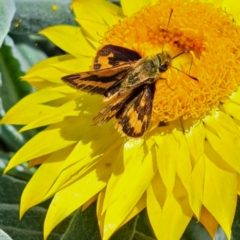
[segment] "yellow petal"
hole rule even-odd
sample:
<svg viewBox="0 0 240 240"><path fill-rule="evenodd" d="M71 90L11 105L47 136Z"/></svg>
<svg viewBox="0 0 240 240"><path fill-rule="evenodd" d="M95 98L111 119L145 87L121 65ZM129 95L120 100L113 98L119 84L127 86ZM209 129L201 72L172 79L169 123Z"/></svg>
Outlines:
<svg viewBox="0 0 240 240"><path fill-rule="evenodd" d="M200 210L199 207L200 204L197 202L197 198L195 198L195 192L193 188L191 176L192 170L191 162L187 143L186 139L182 131L176 130L172 132L172 133L175 140L178 144L178 146L175 150L178 154L178 160L177 173L180 179L188 194L190 205L194 213L194 214L198 214Z"/></svg>
<svg viewBox="0 0 240 240"><path fill-rule="evenodd" d="M10 124L18 124L20 125L29 123L40 117L50 113L53 111L54 107L43 104L44 103L65 97L63 96L65 95L58 92L53 92L49 89L43 89L43 90L33 93L29 95L21 100L9 110L1 121L0 123L3 124L7 123Z"/></svg>
<svg viewBox="0 0 240 240"><path fill-rule="evenodd" d="M121 176L115 184L115 188L110 196L110 200L108 201L108 205L105 216L104 223L104 232L103 239L108 239L116 231L133 209L142 196L153 177L154 176L156 167L153 162L154 158L150 150L147 155L144 155L143 148L138 149L136 156L134 155L132 150L128 152L124 151L124 154L131 154L132 158L127 164L124 164L124 170L121 174ZM122 161L119 158L118 161ZM126 159L122 159L123 162ZM113 173L116 174L116 171ZM126 144L125 147L126 150ZM131 160L134 159L134 161ZM131 179L131 181L128 180Z"/></svg>
<svg viewBox="0 0 240 240"><path fill-rule="evenodd" d="M234 20L236 21L237 25L240 25L240 14L239 16L240 9L239 2L235 0L223 0L222 6L224 10L225 9L227 10L225 11L229 14L233 15Z"/></svg>
<svg viewBox="0 0 240 240"><path fill-rule="evenodd" d="M137 203L129 214L122 223L123 224L120 224L118 229L122 227L122 226L128 222L143 210L146 206L146 194L144 193L143 195ZM104 226L105 212L103 215L102 212L103 203L105 195L103 194L101 195L100 193L101 197L101 200L99 201L98 202L97 212L98 220L101 236L103 237Z"/></svg>
<svg viewBox="0 0 240 240"><path fill-rule="evenodd" d="M213 239L216 234L216 233L218 226L218 222L216 220L208 210L203 206L202 208L200 221Z"/></svg>
<svg viewBox="0 0 240 240"><path fill-rule="evenodd" d="M200 121L195 124L193 124L193 122L189 120L185 120L184 122L183 120L183 126L185 131L184 134L186 138L191 158L193 162L193 164L194 166L203 155L204 151L205 132L204 127L202 121Z"/></svg>
<svg viewBox="0 0 240 240"><path fill-rule="evenodd" d="M38 70L48 67L49 65L57 63L75 59L73 56L67 54L65 55L57 56L49 58L46 59L41 61L36 64L28 71L26 75L27 75ZM23 78L24 80L24 77Z"/></svg>
<svg viewBox="0 0 240 240"><path fill-rule="evenodd" d="M222 109L223 108L225 112L231 116L232 116L237 119L240 120L240 105L237 104L233 102L228 102L221 105Z"/></svg>
<svg viewBox="0 0 240 240"><path fill-rule="evenodd" d="M110 145L104 143L101 139L97 139L92 141L85 141L88 139L84 138L77 145L72 152L76 153L75 154L75 158L72 158L73 154L71 153L65 161L63 166L62 171L58 178L52 186L51 190L49 190L48 194L51 195L58 191L60 189L68 186L76 181L83 175L91 169L96 165L100 162L98 161L105 162L106 166L112 167L114 165L114 161L110 161L111 157L114 152L118 152L120 147L116 147L116 151L109 151L105 149L106 152L100 152L99 154L99 149L103 149L102 145ZM98 146L98 148L93 148L94 145ZM80 151L76 151L77 148Z"/></svg>
<svg viewBox="0 0 240 240"><path fill-rule="evenodd" d="M192 166L187 143L186 138L182 131L183 130L173 129L171 133L160 136L163 140L162 145L158 145L158 150L157 154L158 160L158 168L161 176L169 192L171 192L174 185L175 176L177 173L179 177L188 193L191 207L195 215L199 216L201 208L201 202L195 196L194 189L192 183L192 179L191 175L192 171ZM155 138L155 142L159 142L160 135ZM173 178L168 180L169 176ZM169 183L170 180L171 186ZM187 132L187 128L185 131Z"/></svg>
<svg viewBox="0 0 240 240"><path fill-rule="evenodd" d="M120 228L129 221L143 210L146 206L146 194L144 194L137 203L129 214L119 227Z"/></svg>
<svg viewBox="0 0 240 240"><path fill-rule="evenodd" d="M238 190L237 188L237 192L239 196L240 194L240 174L237 174Z"/></svg>
<svg viewBox="0 0 240 240"><path fill-rule="evenodd" d="M126 0L121 0L121 4L123 11L124 15L129 16L140 10L141 8L151 3L151 1L149 0L132 0L130 1Z"/></svg>
<svg viewBox="0 0 240 240"><path fill-rule="evenodd" d="M54 83L63 84L61 78L66 75L74 73L79 72L89 71L93 61L92 57L80 57L76 59L76 58L68 60L50 63L46 66L47 62L43 64L43 63L38 65L40 66L35 67L28 72L23 78L25 80L32 83L33 82L46 80Z"/></svg>
<svg viewBox="0 0 240 240"><path fill-rule="evenodd" d="M22 163L41 156L51 153L74 144L80 140L82 136L82 131L76 131L76 129L82 129L84 125L82 125L83 117L69 117L60 123L54 124L50 126L38 134L25 144L13 157L5 170L6 171Z"/></svg>
<svg viewBox="0 0 240 240"><path fill-rule="evenodd" d="M98 194L97 194L94 196L86 202L84 203L82 207L82 211L86 210L90 205L98 199Z"/></svg>
<svg viewBox="0 0 240 240"><path fill-rule="evenodd" d="M215 151L215 152L219 154L224 161L237 171L240 172L239 158L240 148L240 134L238 129L231 117L220 111L210 116L204 118L206 136L207 140L211 145Z"/></svg>
<svg viewBox="0 0 240 240"><path fill-rule="evenodd" d="M44 239L46 239L49 234L56 225L68 216L104 188L111 172L113 171L112 166L106 166L106 163L104 161L100 161L98 164L91 169L83 176L76 181L65 188L61 190L56 193L48 210L46 218L44 224Z"/></svg>
<svg viewBox="0 0 240 240"><path fill-rule="evenodd" d="M53 108L52 111L49 112L44 114L38 118L36 118L36 120L31 122L20 130L20 132L21 132L39 127L48 125L59 122L64 120L65 117L70 116L77 116L79 115L79 111L76 110L76 100L72 100L72 101L67 102L60 107L56 108Z"/></svg>
<svg viewBox="0 0 240 240"><path fill-rule="evenodd" d="M33 87L36 89L40 90L50 87L54 87L58 85L59 84L54 84L53 82L47 81L48 80L38 78L39 81L35 81L36 80L35 79L29 79L25 81L27 82ZM34 81L33 81L31 80L35 80Z"/></svg>
<svg viewBox="0 0 240 240"><path fill-rule="evenodd" d="M62 165L63 165L65 159L72 150L74 148L71 146L58 151L57 151L50 155L46 161L40 166L31 179L28 183L24 190L21 198L20 213L20 217L30 208L47 199L45 197L47 193L51 188L53 184L56 180L62 169Z"/></svg>
<svg viewBox="0 0 240 240"><path fill-rule="evenodd" d="M80 0L74 0L73 2L73 6L76 17L81 21L82 20L86 20L90 22L97 23L102 24L100 25L112 26L112 25L117 23L121 18L122 14L122 9L116 5L112 3L102 0L84 0L78 1ZM94 30L98 30L97 28Z"/></svg>
<svg viewBox="0 0 240 240"><path fill-rule="evenodd" d="M99 228L101 236L101 238L103 238L104 224L105 212L103 215L102 213L105 195L106 193L106 188L104 188L99 194L97 203L97 207L96 209Z"/></svg>
<svg viewBox="0 0 240 240"><path fill-rule="evenodd" d="M191 174L192 189L193 188L194 189L194 193L193 196L195 199L194 203L196 204L193 209L194 209L194 212L197 219L199 219L201 214L202 205L204 189L205 168L205 161L204 156L202 156L195 165Z"/></svg>
<svg viewBox="0 0 240 240"><path fill-rule="evenodd" d="M223 2L223 0L200 0L200 2L214 4L215 7L221 7Z"/></svg>
<svg viewBox="0 0 240 240"><path fill-rule="evenodd" d="M147 146L142 144L144 144L144 140L142 139L131 139L123 145L123 147L119 152L117 158L119 159L116 166L115 165L114 171L109 180L108 185L106 190L106 194L104 202L103 213L107 208L107 207L113 203L115 201L116 201L120 193L124 192L126 189L126 184L132 177L132 173L135 172L138 167L141 168L142 164L144 164L140 161L141 158L142 160L145 155L145 154L142 149ZM132 159L136 159L135 158L140 160L138 162L132 161ZM153 145L153 142L149 150L150 151ZM126 169L126 165L128 169L127 171Z"/></svg>
<svg viewBox="0 0 240 240"><path fill-rule="evenodd" d="M81 25L83 33L89 38L96 41L100 41L109 28L106 24L103 24L94 22L84 19L78 19L77 17L76 21ZM100 44L97 46L100 47Z"/></svg>
<svg viewBox="0 0 240 240"><path fill-rule="evenodd" d="M32 82L39 82L41 78L41 80L42 82L42 79L45 80L52 82L52 83L63 84L62 80L60 79L65 75L66 75L65 73L53 67L45 67L47 68L42 68L33 72L29 73L23 77L25 81Z"/></svg>
<svg viewBox="0 0 240 240"><path fill-rule="evenodd" d="M92 65L93 59L92 57L79 57L75 59L72 59L60 62L50 64L50 66L52 66L56 68L62 72L65 72L67 76L67 74L72 74L72 73L88 71L90 70Z"/></svg>
<svg viewBox="0 0 240 240"><path fill-rule="evenodd" d="M27 168L29 169L33 167L41 164L45 162L45 160L47 160L50 155L51 154L47 154L47 155L42 156L34 159L29 162L28 161L28 166Z"/></svg>
<svg viewBox="0 0 240 240"><path fill-rule="evenodd" d="M81 31L80 27L69 26L59 25L60 26L56 26L50 27L41 31L40 33L48 38L53 42L59 47L70 54L76 57L81 56L85 56L92 57L95 55L96 51L87 41Z"/></svg>
<svg viewBox="0 0 240 240"><path fill-rule="evenodd" d="M219 223L230 240L231 228L235 212L237 197L236 199L237 187L237 178L236 173L225 170L221 168L212 162L211 158L209 158L208 153L210 151L210 145L206 143L206 159L205 166L206 164L205 178L204 189L203 204ZM218 162L218 159L215 158L215 161Z"/></svg>
<svg viewBox="0 0 240 240"><path fill-rule="evenodd" d="M238 91L232 93L230 97L229 97L231 101L235 102L236 104L240 105L240 92L238 88Z"/></svg>
<svg viewBox="0 0 240 240"><path fill-rule="evenodd" d="M160 135L155 137L156 144L156 153L158 157L157 158L158 169L160 173L162 179L169 193L172 192L175 182L176 175L179 156L179 152L177 151L179 147L179 143L176 140L171 133L164 135L160 136Z"/></svg>
<svg viewBox="0 0 240 240"><path fill-rule="evenodd" d="M164 189L164 185L159 175L156 175L152 182L149 186L147 190L147 210L151 224L156 235L158 239L164 239L179 240L187 226L192 217L192 212L188 202L188 195L183 186L177 177L176 182L173 193L168 194ZM159 197L158 190L162 190L163 195ZM164 200L164 204L162 208L162 201ZM160 199L164 197L164 195L165 199Z"/></svg>

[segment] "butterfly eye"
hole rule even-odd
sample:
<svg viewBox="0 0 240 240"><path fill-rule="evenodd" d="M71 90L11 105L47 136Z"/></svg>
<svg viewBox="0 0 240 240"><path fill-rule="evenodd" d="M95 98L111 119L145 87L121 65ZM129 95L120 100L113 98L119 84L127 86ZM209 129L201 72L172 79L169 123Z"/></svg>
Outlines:
<svg viewBox="0 0 240 240"><path fill-rule="evenodd" d="M159 68L160 73L161 72L164 72L168 69L169 63L170 62L165 62L161 64Z"/></svg>

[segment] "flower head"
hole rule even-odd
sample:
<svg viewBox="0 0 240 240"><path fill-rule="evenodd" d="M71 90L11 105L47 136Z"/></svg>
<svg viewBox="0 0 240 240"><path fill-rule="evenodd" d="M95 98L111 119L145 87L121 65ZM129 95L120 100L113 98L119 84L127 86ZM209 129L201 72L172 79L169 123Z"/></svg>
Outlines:
<svg viewBox="0 0 240 240"><path fill-rule="evenodd" d="M217 5L195 1L167 0L149 4L147 0L138 6L122 1L122 9L110 3L99 0L97 6L94 0L82 1L74 0L73 5L77 20L82 27L57 26L46 29L41 32L69 54L48 59L34 66L23 78L39 90L23 99L8 112L1 123L24 124L23 131L42 126L48 126L32 139L13 157L6 170L26 161L32 166L41 165L23 192L21 204L21 215L29 208L49 198L53 197L45 222L45 237L62 220L82 205L87 206L97 199L97 214L102 238L107 239L124 224L145 208L156 236L160 239L179 239L193 215L199 220L213 237L219 223L229 238L236 205L236 197L239 192L240 114L239 68L240 30L233 17ZM120 46L137 51L143 58L166 51L172 58L170 67L155 84L151 125L143 137L135 139L123 138L115 128L115 119L102 126L92 126L92 118L104 107L100 97L77 91L63 84L60 78L71 73L88 71L92 66L93 59L98 49L108 44ZM169 226L168 218L171 222L171 230ZM232 6L226 5L227 11Z"/></svg>

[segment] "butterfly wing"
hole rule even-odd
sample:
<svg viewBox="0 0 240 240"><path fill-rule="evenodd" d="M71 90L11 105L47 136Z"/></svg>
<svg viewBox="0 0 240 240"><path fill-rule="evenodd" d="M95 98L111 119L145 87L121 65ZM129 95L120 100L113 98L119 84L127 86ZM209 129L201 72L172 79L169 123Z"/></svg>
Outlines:
<svg viewBox="0 0 240 240"><path fill-rule="evenodd" d="M96 125L102 125L109 121L109 120L115 116L118 112L126 103L126 102L128 99L132 94L132 92L129 92L125 94L120 96L112 101L97 114L98 115L93 118L93 124Z"/></svg>
<svg viewBox="0 0 240 240"><path fill-rule="evenodd" d="M115 82L105 93L105 98L109 99L113 98L115 95L119 96L126 93L126 92L131 91L140 87L141 86L148 84L149 85L153 84L158 78L159 80L159 71L158 66L156 63L156 58L151 56L149 57L143 58L135 63L132 67L131 72L130 70L126 77L119 82Z"/></svg>
<svg viewBox="0 0 240 240"><path fill-rule="evenodd" d="M74 88L80 90L91 93L92 94L104 94L104 92L118 81L121 81L131 69L131 64L127 63L128 64L124 64L114 67L105 69L101 69L96 71L92 71L73 74L65 76L62 79L65 83Z"/></svg>
<svg viewBox="0 0 240 240"><path fill-rule="evenodd" d="M132 68L136 61L137 61L142 57L138 53L132 50L125 48L113 45L107 45L98 51L94 61L93 71L78 73L65 76L62 79L65 83L74 88L94 94L105 94L106 90L118 82L122 81L124 78Z"/></svg>
<svg viewBox="0 0 240 240"><path fill-rule="evenodd" d="M133 51L133 50L118 46L109 44L100 49L97 54L94 60L94 64L93 69L96 70L107 68L109 68L123 64L129 62L133 62L138 60L142 58L141 57L138 52Z"/></svg>
<svg viewBox="0 0 240 240"><path fill-rule="evenodd" d="M125 106L117 113L116 117L121 130L128 136L131 137L140 137L144 134L148 127L151 119L152 110L152 106L154 90L154 86L153 84L151 85L145 85L140 87L134 94L134 95L129 98L125 104Z"/></svg>

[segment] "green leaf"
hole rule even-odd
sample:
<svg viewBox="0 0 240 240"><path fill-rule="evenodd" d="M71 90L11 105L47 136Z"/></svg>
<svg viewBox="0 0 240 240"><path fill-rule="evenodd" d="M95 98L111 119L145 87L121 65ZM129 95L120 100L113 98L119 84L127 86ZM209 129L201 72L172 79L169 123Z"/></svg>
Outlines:
<svg viewBox="0 0 240 240"><path fill-rule="evenodd" d="M101 240L96 214L96 202L92 204L86 209L82 213L81 209L75 212L70 224L67 230L61 239L62 240L76 239L79 240ZM132 240L135 232L135 229L137 221L137 217L136 217L130 221L117 231L111 238L111 240Z"/></svg>
<svg viewBox="0 0 240 240"><path fill-rule="evenodd" d="M21 34L36 34L41 30L47 27L55 25L62 24L77 25L74 19L73 13L70 8L72 0L40 0L42 1L36 0L15 0L16 12L12 24L10 32Z"/></svg>
<svg viewBox="0 0 240 240"><path fill-rule="evenodd" d="M0 111L0 118L4 116L5 112L23 97L33 91L32 87L28 83L20 81L20 78L32 65L41 60L46 58L46 55L39 49L33 45L30 40L26 43L19 41L15 45L12 39L8 36L4 39L4 43L0 49ZM16 151L29 139L37 132L35 131L29 131L19 135L18 131L17 131L19 127L15 127L8 125L1 126L0 137L6 148L10 151ZM2 85L1 83L2 78Z"/></svg>
<svg viewBox="0 0 240 240"><path fill-rule="evenodd" d="M19 220L19 202L22 191L26 184L24 181L17 180L11 177L7 176L1 176L0 179L0 228L4 230L12 239L17 240L21 240L25 239L30 240L43 240L43 234L42 232L43 228L43 224L46 214L46 209L42 207L38 206L31 209L23 216L22 220ZM47 240L60 240L62 235L66 230L69 224L70 218L68 218L56 227Z"/></svg>
<svg viewBox="0 0 240 240"><path fill-rule="evenodd" d="M22 134L19 134L16 128L11 125L2 125L4 126L0 126L1 130L0 135L0 141L1 139L4 143L6 147L7 145L8 150L13 151L17 151L20 147L26 143L26 141Z"/></svg>
<svg viewBox="0 0 240 240"><path fill-rule="evenodd" d="M24 74L23 70L21 68L20 62L22 62L21 56L23 58L17 50L12 39L8 36L7 36L4 42L4 43L0 49L0 70L2 77L3 84L2 84L0 97L1 95L4 110L6 111L12 106L21 98L27 94L31 91L31 87L27 83L23 82L20 81L20 77Z"/></svg>
<svg viewBox="0 0 240 240"><path fill-rule="evenodd" d="M13 239L9 237L4 231L0 229L0 240L11 240Z"/></svg>
<svg viewBox="0 0 240 240"><path fill-rule="evenodd" d="M13 57L18 60L21 71L25 73L26 72L35 64L45 59L47 56L38 46L38 45L34 39L34 38L38 38L42 40L42 41L46 41L44 37L35 35L30 36L26 35L18 35L12 34L11 36L14 42L14 46L13 44L9 44L9 45L12 49Z"/></svg>
<svg viewBox="0 0 240 240"><path fill-rule="evenodd" d="M27 165L26 163L17 166L9 171L8 170L8 175L14 176L16 178L22 180L26 180L26 181L30 179L32 175L35 171L36 170L35 168L27 169ZM0 173L3 173L9 161L13 155L13 153L6 153L1 150L0 151Z"/></svg>
<svg viewBox="0 0 240 240"><path fill-rule="evenodd" d="M231 240L239 240L240 238L240 198L238 197L237 205L236 210L235 216L232 227L232 233Z"/></svg>
<svg viewBox="0 0 240 240"><path fill-rule="evenodd" d="M194 218L192 218L182 237L181 240L212 240L212 239L206 230L203 225Z"/></svg>
<svg viewBox="0 0 240 240"><path fill-rule="evenodd" d="M0 0L0 36L0 48L2 44L4 39L8 32L10 28L11 22L15 12L15 7L14 0Z"/></svg>
<svg viewBox="0 0 240 240"><path fill-rule="evenodd" d="M74 217L73 217L68 229L67 230L63 236L61 240L77 239L78 240L101 240L100 234L97 221L96 214L96 203L92 203L86 210L82 212L81 209L75 212Z"/></svg>
<svg viewBox="0 0 240 240"><path fill-rule="evenodd" d="M132 240L135 235L135 233L138 217L136 217L132 219L117 231L111 238L111 240Z"/></svg>
<svg viewBox="0 0 240 240"><path fill-rule="evenodd" d="M134 235L134 239L139 240L154 240L156 239L145 235L144 234L137 231L136 231Z"/></svg>
<svg viewBox="0 0 240 240"><path fill-rule="evenodd" d="M155 238L153 231L153 230L150 223L146 209L144 209L144 210L140 212L139 217L137 224L136 231L137 229L137 233L142 233L143 235L144 236L153 237L151 238L155 239L154 236Z"/></svg>

